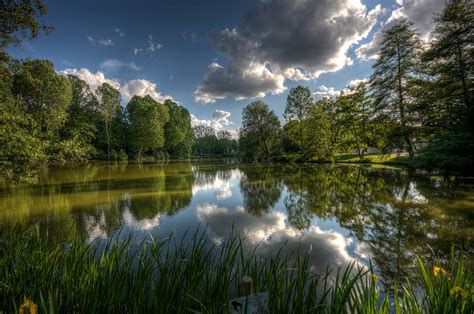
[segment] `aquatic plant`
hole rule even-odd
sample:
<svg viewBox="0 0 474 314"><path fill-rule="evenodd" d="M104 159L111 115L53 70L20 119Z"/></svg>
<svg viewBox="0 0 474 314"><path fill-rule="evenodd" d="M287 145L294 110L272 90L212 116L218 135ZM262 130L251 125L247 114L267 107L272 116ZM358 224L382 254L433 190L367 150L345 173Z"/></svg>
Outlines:
<svg viewBox="0 0 474 314"><path fill-rule="evenodd" d="M28 309L32 313L37 310L41 313L64 313L73 312L102 313L140 312L181 313L185 312L226 313L230 299L240 296L240 280L243 275L252 276L254 293L268 292L268 304L270 313L384 313L395 312L472 313L474 309L473 292L473 278L461 255L456 256L453 246L450 260L446 262L436 259L432 267L418 259L422 280L420 284L412 284L409 279L392 287L383 287L371 266L363 267L353 263L342 269L329 269L323 274L312 273L307 254L290 257L281 250L268 256L260 256L254 251L249 252L243 249L243 239L238 236L230 237L218 246L205 242L203 229L192 234L193 241L189 243L172 236L159 240L152 237L138 242L132 236L120 241L118 236L104 241L88 243L80 237L68 244L55 244L37 231L16 230L0 230L0 311L7 313Z"/></svg>

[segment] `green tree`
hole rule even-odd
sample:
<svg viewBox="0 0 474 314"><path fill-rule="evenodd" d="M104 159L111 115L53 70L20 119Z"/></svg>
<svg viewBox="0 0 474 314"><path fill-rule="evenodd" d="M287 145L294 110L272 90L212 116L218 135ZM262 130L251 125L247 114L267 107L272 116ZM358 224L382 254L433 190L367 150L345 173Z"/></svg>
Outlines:
<svg viewBox="0 0 474 314"><path fill-rule="evenodd" d="M70 82L66 77L56 74L53 63L46 60L26 60L13 75L13 83L12 87L13 93L22 103L26 114L31 114L40 127L44 138L50 138L55 135L59 129L63 126L67 119L67 112L71 103L72 94Z"/></svg>
<svg viewBox="0 0 474 314"><path fill-rule="evenodd" d="M71 83L68 78L57 74L54 70L54 66L51 61L43 60L27 60L20 64L13 75L12 92L22 105L23 114L31 116L35 121L39 127L39 131L38 135L45 147L48 163L53 163L59 165L63 165L66 163L75 163L83 161L86 157L87 153L81 142L76 138L61 138L61 132L68 118L68 113L71 105L72 95Z"/></svg>
<svg viewBox="0 0 474 314"><path fill-rule="evenodd" d="M221 130L216 133L217 140L215 152L218 154L227 155L234 155L236 152L238 148L238 142L234 139L232 137L231 133L227 130Z"/></svg>
<svg viewBox="0 0 474 314"><path fill-rule="evenodd" d="M169 118L169 113L167 105L157 103L152 97L147 95L146 97L133 96L127 106L127 110L130 124L129 135L129 146L132 153L137 156L137 160L141 160L144 152L151 151L155 151L164 147L165 141L165 134L164 127Z"/></svg>
<svg viewBox="0 0 474 314"><path fill-rule="evenodd" d="M0 111L0 175L16 183L22 182L35 183L40 169L46 164L47 159L45 143L41 139L40 128L33 117L24 113L22 103L11 94L10 79L0 80Z"/></svg>
<svg viewBox="0 0 474 314"><path fill-rule="evenodd" d="M436 26L431 34L432 38L429 48L422 56L422 60L429 73L433 78L423 93L432 96L427 108L441 116L441 121L437 121L440 128L451 130L456 129L465 130L469 127L474 134L473 78L474 74L474 48L472 44L474 40L474 5L472 1L454 0L449 3L440 15L435 18Z"/></svg>
<svg viewBox="0 0 474 314"><path fill-rule="evenodd" d="M331 148L331 122L330 117L324 109L323 102L318 102L309 108L308 116L306 119L306 138L308 157L317 160L330 160L333 154Z"/></svg>
<svg viewBox="0 0 474 314"><path fill-rule="evenodd" d="M305 149L304 142L304 123L309 111L311 106L313 103L313 99L309 90L307 87L298 86L291 89L287 98L287 101L284 113L284 117L287 121L294 120L298 121L298 133L296 138L294 138L294 141L299 143L298 144L302 153Z"/></svg>
<svg viewBox="0 0 474 314"><path fill-rule="evenodd" d="M8 56L5 52L5 50L10 44L19 45L22 38L32 39L37 37L41 29L48 33L52 28L42 23L40 19L47 13L47 7L43 0L5 0L0 3L0 64L8 60Z"/></svg>
<svg viewBox="0 0 474 314"><path fill-rule="evenodd" d="M265 159L275 155L281 147L280 146L280 122L277 116L269 109L268 105L261 101L254 101L243 109L242 120L242 127L239 133L239 148L244 156L252 158L254 160Z"/></svg>
<svg viewBox="0 0 474 314"><path fill-rule="evenodd" d="M112 123L114 118L121 112L120 103L121 99L120 92L109 84L104 82L96 91L96 96L98 99L97 110L99 115L100 121L103 125L104 135L106 146L106 158L110 160L111 159L112 145Z"/></svg>
<svg viewBox="0 0 474 314"><path fill-rule="evenodd" d="M64 139L75 139L84 149L87 153L89 159L95 150L92 143L96 136L97 130L95 123L97 118L96 109L98 103L97 99L91 91L86 82L75 76L70 75L68 77L72 90L72 101L68 113L68 117L65 125L61 132L61 137Z"/></svg>
<svg viewBox="0 0 474 314"><path fill-rule="evenodd" d="M188 110L182 106L181 106L170 100L166 100L164 104L167 106L169 113L169 119L165 126L165 148L170 156L180 158L189 156L191 153L194 137L193 129L191 125L191 118Z"/></svg>
<svg viewBox="0 0 474 314"><path fill-rule="evenodd" d="M346 131L346 136L344 136L345 147L350 150L355 149L360 159L363 159L364 155L370 147L379 147L383 146L383 124L378 123L380 120L373 114L372 109L371 98L367 96L366 83L361 83L356 86L352 86L348 92L339 96L336 101L340 109L342 117L342 122Z"/></svg>
<svg viewBox="0 0 474 314"><path fill-rule="evenodd" d="M217 139L214 128L207 126L203 125L195 126L193 130L195 138L194 147L194 151L198 153L201 157L205 152L209 155L214 152L214 149Z"/></svg>
<svg viewBox="0 0 474 314"><path fill-rule="evenodd" d="M328 128L320 130L324 130L327 137L327 141L326 154L328 158L332 158L341 148L341 143L345 133L344 118L343 113L340 107L335 100L331 98L326 97L316 102L316 108L321 108L323 112L319 113L317 111L313 112L318 114L312 119L321 120L321 126L325 126ZM312 123L311 126L316 128L315 132L319 131L318 130L318 123Z"/></svg>
<svg viewBox="0 0 474 314"><path fill-rule="evenodd" d="M419 80L417 88L418 96L423 117L423 129L426 137L430 142L428 146L420 150L417 154L416 165L423 168L431 169L436 168L445 170L446 176L452 171L459 171L466 172L474 169L474 148L472 144L474 140L474 106L473 102L474 50L472 43L474 42L474 6L471 1L455 0L449 2L444 10L435 19L436 25L431 35L432 39L428 48L422 55L422 68L426 76L424 80Z"/></svg>
<svg viewBox="0 0 474 314"><path fill-rule="evenodd" d="M418 43L417 37L411 23L405 20L396 24L383 32L384 38L380 50L378 59L373 66L374 71L371 77L371 85L376 108L380 112L388 112L396 123L410 155L413 155L413 144L412 142L414 119L415 114L413 101L410 92L411 84L416 74L416 68L417 56L416 51Z"/></svg>

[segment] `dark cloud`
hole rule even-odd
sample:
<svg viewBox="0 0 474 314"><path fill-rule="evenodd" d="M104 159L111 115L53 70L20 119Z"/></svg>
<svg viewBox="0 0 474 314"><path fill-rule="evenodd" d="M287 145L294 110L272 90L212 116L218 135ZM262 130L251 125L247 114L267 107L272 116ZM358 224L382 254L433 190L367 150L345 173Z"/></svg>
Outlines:
<svg viewBox="0 0 474 314"><path fill-rule="evenodd" d="M258 7L247 14L240 25L233 29L227 29L209 34L212 44L216 51L226 56L227 60L226 67L213 63L195 92L195 100L207 103L230 96L238 99L262 97L269 93L280 93L285 90L284 79L306 80L326 72L337 71L352 61L346 56L350 46L357 43L366 36L375 24L381 11L380 4L370 11L360 0L325 0L319 1L297 0L275 0L260 2Z"/></svg>

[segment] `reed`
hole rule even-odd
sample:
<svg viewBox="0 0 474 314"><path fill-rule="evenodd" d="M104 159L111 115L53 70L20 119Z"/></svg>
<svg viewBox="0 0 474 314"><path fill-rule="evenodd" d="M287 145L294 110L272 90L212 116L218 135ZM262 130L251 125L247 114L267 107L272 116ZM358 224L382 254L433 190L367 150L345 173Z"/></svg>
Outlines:
<svg viewBox="0 0 474 314"><path fill-rule="evenodd" d="M37 231L13 230L0 230L0 311L6 313L35 311L34 306L41 313L143 313L148 312L171 313L227 313L230 299L240 296L240 279L244 274L253 277L254 292L268 291L269 295L269 313L390 313L394 312L473 313L473 279L461 256L457 259L453 248L450 260L444 264L439 261L429 266L419 260L419 270L423 279L421 285L413 285L409 280L387 289L379 285L377 275L372 273L372 267L361 267L354 263L342 269L329 269L323 274L312 273L307 254L300 254L292 258L279 251L264 257L243 249L243 239L237 236L230 237L220 246L211 245L205 241L203 229L194 233L192 244L179 241L172 236L161 240L151 238L138 242L132 236L119 242L117 238L112 238L102 243L96 242L88 243L79 237L70 244L54 244Z"/></svg>

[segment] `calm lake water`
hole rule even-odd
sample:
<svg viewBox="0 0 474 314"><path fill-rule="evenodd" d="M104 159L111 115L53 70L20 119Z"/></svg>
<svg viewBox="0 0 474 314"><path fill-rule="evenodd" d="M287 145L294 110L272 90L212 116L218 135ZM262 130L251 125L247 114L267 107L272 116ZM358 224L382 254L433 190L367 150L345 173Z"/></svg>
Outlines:
<svg viewBox="0 0 474 314"><path fill-rule="evenodd" d="M387 284L414 272L416 267L415 254L429 258L432 249L437 253L448 254L452 242L461 244L469 254L474 231L474 183L466 181L444 183L441 178L410 176L406 169L343 165L243 165L215 161L211 163L125 164L90 164L80 168L50 170L42 176L39 185L12 186L0 182L0 228L8 228L15 225L38 225L43 232L47 232L57 241L67 241L76 235L85 233L89 240L110 238L120 232L120 237L125 237L132 233L138 240L152 235L158 238L168 236L172 231L176 237L189 237L200 225L208 242L218 244L231 233L245 235L248 248L258 245L257 253L274 252L283 247L288 252L298 249L310 253L310 260L315 270L320 271L354 261L367 264L370 258Z"/></svg>

